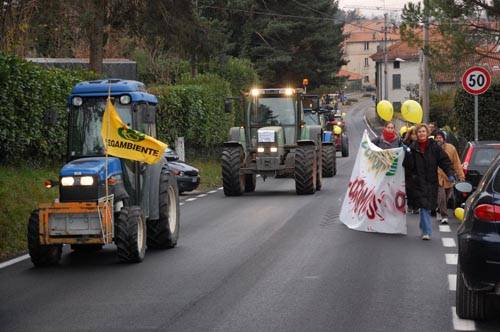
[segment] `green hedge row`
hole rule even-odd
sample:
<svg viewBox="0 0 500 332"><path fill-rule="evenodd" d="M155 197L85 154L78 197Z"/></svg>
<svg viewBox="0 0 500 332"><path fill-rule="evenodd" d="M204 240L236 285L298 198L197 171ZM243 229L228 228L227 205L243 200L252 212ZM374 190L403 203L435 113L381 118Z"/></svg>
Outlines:
<svg viewBox="0 0 500 332"><path fill-rule="evenodd" d="M478 97L479 113L479 140L500 140L500 81L494 81L488 91ZM460 88L455 98L455 103L454 116L457 122L457 127L461 136L463 136L470 140L474 139L474 96L469 94Z"/></svg>
<svg viewBox="0 0 500 332"><path fill-rule="evenodd" d="M82 71L72 71L56 69L44 69L39 66L16 57L0 53L0 163L32 162L37 163L60 159L64 156L66 143L66 98L70 92L72 87L76 82L93 78L93 74ZM57 112L58 120L56 125L48 126L43 123L44 116L49 109Z"/></svg>
<svg viewBox="0 0 500 332"><path fill-rule="evenodd" d="M170 86L157 86L149 90L159 98L159 107L157 129L159 138L170 145L174 144L176 137L184 137L187 145L202 148L210 148L227 140L229 129L234 124L234 114L228 114L224 112L224 99L231 95L230 84L219 76L214 74L203 74L191 79L184 79L182 84Z"/></svg>

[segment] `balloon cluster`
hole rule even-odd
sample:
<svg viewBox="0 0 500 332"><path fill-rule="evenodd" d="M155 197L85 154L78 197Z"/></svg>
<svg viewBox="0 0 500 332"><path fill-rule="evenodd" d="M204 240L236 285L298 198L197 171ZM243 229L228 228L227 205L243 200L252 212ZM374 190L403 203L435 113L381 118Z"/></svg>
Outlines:
<svg viewBox="0 0 500 332"><path fill-rule="evenodd" d="M417 101L411 100L407 100L402 104L401 109L401 114L403 119L407 122L416 124L422 122L423 115L423 111L421 105ZM377 105L376 109L378 114L383 120L387 121L391 121L393 117L394 112L392 103L386 100L381 100Z"/></svg>

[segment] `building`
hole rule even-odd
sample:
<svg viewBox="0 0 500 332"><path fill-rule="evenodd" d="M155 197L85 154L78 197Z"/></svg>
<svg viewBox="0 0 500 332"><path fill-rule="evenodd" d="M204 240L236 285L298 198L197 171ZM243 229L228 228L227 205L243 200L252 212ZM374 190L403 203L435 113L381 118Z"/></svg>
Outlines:
<svg viewBox="0 0 500 332"><path fill-rule="evenodd" d="M349 62L342 69L361 75L363 86L375 86L375 63L370 57L379 47L383 47L384 43L384 20L364 20L345 24L344 32L347 36L344 42L344 47L345 59ZM399 32L394 27L388 27L387 40L388 47L400 39Z"/></svg>
<svg viewBox="0 0 500 332"><path fill-rule="evenodd" d="M421 74L420 65L420 49L416 46L410 46L405 42L397 42L389 47L387 51L387 88L384 83L384 53L381 49L371 57L376 64L376 77L375 82L377 89L377 100L385 99L384 94L385 89L387 89L388 100L393 103L395 110L399 110L402 103L409 99L413 99L418 100L419 92L418 93Z"/></svg>
<svg viewBox="0 0 500 332"><path fill-rule="evenodd" d="M336 77L343 78L346 80L346 89L351 90L360 90L362 85L362 77L360 74L348 71L344 69L341 69L336 75Z"/></svg>

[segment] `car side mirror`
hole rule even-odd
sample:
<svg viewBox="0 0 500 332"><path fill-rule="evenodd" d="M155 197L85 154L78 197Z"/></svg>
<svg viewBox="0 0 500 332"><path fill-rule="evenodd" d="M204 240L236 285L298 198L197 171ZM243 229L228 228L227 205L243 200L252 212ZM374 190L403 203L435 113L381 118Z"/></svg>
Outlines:
<svg viewBox="0 0 500 332"><path fill-rule="evenodd" d="M232 113L232 100L228 99L226 99L224 103L224 109L225 113Z"/></svg>
<svg viewBox="0 0 500 332"><path fill-rule="evenodd" d="M471 184L467 182L460 182L456 183L455 186L454 186L456 190L462 193L471 193L473 188Z"/></svg>
<svg viewBox="0 0 500 332"><path fill-rule="evenodd" d="M56 125L58 120L58 116L57 112L52 109L47 111L46 111L43 116L43 122L45 126L52 126Z"/></svg>

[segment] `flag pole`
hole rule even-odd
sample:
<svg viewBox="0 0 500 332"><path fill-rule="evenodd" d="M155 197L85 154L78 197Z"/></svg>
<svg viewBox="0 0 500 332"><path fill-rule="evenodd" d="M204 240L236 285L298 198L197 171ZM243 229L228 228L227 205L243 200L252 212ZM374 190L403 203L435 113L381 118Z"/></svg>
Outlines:
<svg viewBox="0 0 500 332"><path fill-rule="evenodd" d="M105 150L105 186L106 204L108 205L109 188L108 181L108 153L107 142L109 137L110 123L110 114L109 109L107 113L106 109L109 101L110 103L111 101L110 97L111 95L111 84L109 79L108 82L108 97L106 103L105 112L107 115L107 121L106 136L105 138L106 142L104 142Z"/></svg>

